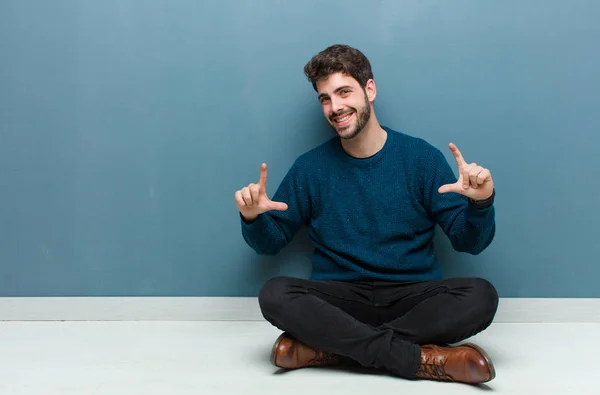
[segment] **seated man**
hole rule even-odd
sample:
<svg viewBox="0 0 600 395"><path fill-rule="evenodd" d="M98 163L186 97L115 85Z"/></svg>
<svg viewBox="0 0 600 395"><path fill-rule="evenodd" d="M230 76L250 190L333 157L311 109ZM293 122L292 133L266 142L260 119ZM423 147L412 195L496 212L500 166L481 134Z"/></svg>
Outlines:
<svg viewBox="0 0 600 395"><path fill-rule="evenodd" d="M258 254L275 254L288 244L302 225L307 225L314 249L311 279L276 277L266 282L259 293L259 303L264 318L283 331L273 347L271 360L276 366L289 369L350 363L383 369L403 378L480 383L492 380L496 376L491 360L481 348L473 344L450 346L483 330L491 324L497 309L498 297L493 285L481 278L453 278L442 280L439 263L435 258L433 242L435 225L439 224L457 251L478 254L490 244L495 233L494 188L490 171L474 163L467 163L455 145L449 145L458 165L458 181L442 153L427 142L380 125L374 111L376 88L369 61L361 52L348 46L334 45L313 57L305 67L305 73L316 91L324 114L337 136L298 157L271 200L266 194L267 166L262 164L258 184L252 183L235 193L235 202L240 213L243 238Z"/></svg>

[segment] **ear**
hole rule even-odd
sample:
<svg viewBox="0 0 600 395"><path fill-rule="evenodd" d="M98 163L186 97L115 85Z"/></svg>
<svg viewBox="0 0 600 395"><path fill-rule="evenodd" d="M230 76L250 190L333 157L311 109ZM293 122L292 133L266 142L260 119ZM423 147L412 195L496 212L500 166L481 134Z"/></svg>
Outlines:
<svg viewBox="0 0 600 395"><path fill-rule="evenodd" d="M368 98L371 103L375 101L376 95L376 85L374 80L373 79L369 79L366 84L365 89Z"/></svg>

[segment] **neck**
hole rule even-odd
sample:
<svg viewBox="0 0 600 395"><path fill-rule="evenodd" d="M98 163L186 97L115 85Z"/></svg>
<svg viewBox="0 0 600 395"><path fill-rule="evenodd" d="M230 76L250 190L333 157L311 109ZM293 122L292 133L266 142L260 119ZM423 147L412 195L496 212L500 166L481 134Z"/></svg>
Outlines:
<svg viewBox="0 0 600 395"><path fill-rule="evenodd" d="M346 153L353 157L360 158L366 158L374 155L381 150L385 143L387 138L387 132L380 126L374 113L372 113L368 123L358 135L351 139L341 139L342 146Z"/></svg>

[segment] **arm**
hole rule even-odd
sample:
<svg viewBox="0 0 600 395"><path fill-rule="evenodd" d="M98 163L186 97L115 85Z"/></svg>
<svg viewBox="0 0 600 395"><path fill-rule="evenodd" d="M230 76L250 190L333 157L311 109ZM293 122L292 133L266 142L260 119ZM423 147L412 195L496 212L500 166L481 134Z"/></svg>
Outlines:
<svg viewBox="0 0 600 395"><path fill-rule="evenodd" d="M495 233L495 210L493 203L494 187L488 170L474 164L466 164L457 148L452 143L451 147L459 165L459 180L453 173L447 161L441 152L434 147L426 167L424 190L424 200L425 206L450 240L452 245L455 250L472 254L479 254L492 243ZM486 199L486 202L475 203Z"/></svg>
<svg viewBox="0 0 600 395"><path fill-rule="evenodd" d="M240 211L242 235L247 244L259 254L275 255L290 242L303 224L307 223L310 216L310 207L307 187L303 179L303 174L299 170L297 162L295 162L282 181L273 198L277 202L283 202L288 207L284 210L268 210L257 215L245 215ZM265 183L266 188L266 165L265 168Z"/></svg>

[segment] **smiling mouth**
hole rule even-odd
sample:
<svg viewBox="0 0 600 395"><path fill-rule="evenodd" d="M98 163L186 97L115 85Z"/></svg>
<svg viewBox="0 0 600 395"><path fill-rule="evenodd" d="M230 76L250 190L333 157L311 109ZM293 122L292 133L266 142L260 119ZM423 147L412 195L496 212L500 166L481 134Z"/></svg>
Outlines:
<svg viewBox="0 0 600 395"><path fill-rule="evenodd" d="M352 118L354 113L350 112L333 118L334 123L335 121L336 126L345 126L350 123L350 121Z"/></svg>

